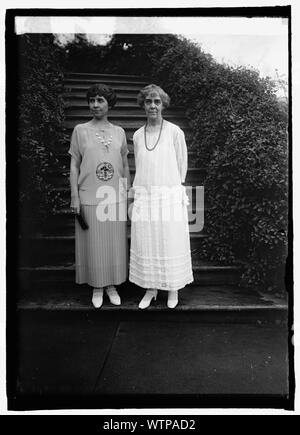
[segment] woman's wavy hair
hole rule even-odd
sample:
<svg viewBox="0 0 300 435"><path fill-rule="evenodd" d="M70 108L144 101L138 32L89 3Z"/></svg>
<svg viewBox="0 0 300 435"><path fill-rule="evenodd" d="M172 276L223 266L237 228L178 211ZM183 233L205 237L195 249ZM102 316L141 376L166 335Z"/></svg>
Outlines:
<svg viewBox="0 0 300 435"><path fill-rule="evenodd" d="M152 91L156 91L159 95L161 99L164 108L168 108L170 104L170 98L168 94L160 87L154 84L149 84L151 85L148 85L142 89L140 91L137 97L137 102L140 107L144 107L144 103L145 99Z"/></svg>
<svg viewBox="0 0 300 435"><path fill-rule="evenodd" d="M111 108L116 104L117 98L115 91L110 87L105 84L99 83L90 87L87 92L86 97L89 104L90 97L94 97L98 95L103 97L107 100L108 104Z"/></svg>

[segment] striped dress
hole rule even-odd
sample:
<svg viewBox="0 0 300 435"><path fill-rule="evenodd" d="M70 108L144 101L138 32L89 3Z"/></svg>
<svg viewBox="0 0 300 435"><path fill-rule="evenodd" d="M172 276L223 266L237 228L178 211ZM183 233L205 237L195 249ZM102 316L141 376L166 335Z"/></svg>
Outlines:
<svg viewBox="0 0 300 435"><path fill-rule="evenodd" d="M122 128L111 124L106 128L98 130L89 122L76 126L73 132L69 152L80 164L80 169L78 182L81 211L89 227L87 230L83 230L75 218L75 255L76 283L81 284L86 283L94 287L102 287L112 285L118 285L126 281L128 273L127 213L126 190L126 178L124 180L123 155L128 153L125 133Z"/></svg>

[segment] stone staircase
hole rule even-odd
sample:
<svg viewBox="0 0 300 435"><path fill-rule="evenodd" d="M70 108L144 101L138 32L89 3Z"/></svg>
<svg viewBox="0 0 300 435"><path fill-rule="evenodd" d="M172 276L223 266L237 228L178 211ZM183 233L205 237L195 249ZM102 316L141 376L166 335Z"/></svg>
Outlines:
<svg viewBox="0 0 300 435"><path fill-rule="evenodd" d="M19 305L24 308L29 306L37 308L46 307L52 294L56 295L52 300L52 309L61 303L65 306L75 306L66 302L68 298L77 298L77 308L88 306L92 309L90 302L90 293L86 296L82 290L83 286L79 286L74 283L74 218L69 209L70 192L69 187L69 168L70 158L67 153L69 146L69 139L61 149L57 149L58 167L49 170L49 177L55 189L60 195L64 204L56 214L49 217L47 224L42 232L26 239L20 245L20 263L19 272L20 292ZM129 149L129 162L132 179L135 171L132 137L134 132L145 123L145 116L142 110L137 106L136 97L139 90L144 86L149 83L137 76L106 75L98 74L68 73L65 78L65 91L64 95L66 119L64 124L69 137L76 124L87 121L90 117L85 95L87 88L94 83L103 82L113 87L117 91L118 100L116 105L110 112L109 120L123 127L126 133ZM201 246L206 236L204 227L203 232L190 232L194 278L194 282L188 290L194 294L203 292L204 286L210 292L229 291L233 287L237 287L241 270L239 266L226 266L201 260ZM192 132L186 119L182 108L173 106L164 112L164 118L180 126L185 133L189 154L189 163L193 161L193 152L189 150ZM203 185L205 178L205 168L189 166L186 185ZM192 201L191 213L195 211L196 204ZM130 222L128 222L128 238L130 244ZM130 296L130 283L126 283L126 287Z"/></svg>

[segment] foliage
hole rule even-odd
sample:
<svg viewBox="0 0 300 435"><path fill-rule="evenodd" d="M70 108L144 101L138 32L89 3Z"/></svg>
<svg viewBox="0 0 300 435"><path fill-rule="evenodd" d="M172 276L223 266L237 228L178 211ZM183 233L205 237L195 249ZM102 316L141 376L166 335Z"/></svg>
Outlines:
<svg viewBox="0 0 300 435"><path fill-rule="evenodd" d="M19 100L19 120L17 137L18 149L18 166L20 177L20 183L19 198L22 216L27 218L27 223L31 221L33 229L24 228L23 231L37 230L50 212L55 212L60 203L60 196L54 189L48 173L49 167L53 172L57 167L58 162L55 156L55 152L65 141L65 136L62 124L64 117L62 94L63 90L63 72L60 64L63 64L63 54L61 50L55 43L52 35L25 35L19 36L19 55L20 67L18 96Z"/></svg>
<svg viewBox="0 0 300 435"><path fill-rule="evenodd" d="M194 44L180 37L175 44L171 44L155 62L156 67L152 69L152 76L170 93L173 103L185 106L194 137L190 146L198 153L198 165L206 167L207 175L204 183L206 199L205 232L209 235L203 247L202 256L226 263L240 261L245 265L242 283L250 286L261 285L268 289L285 288L282 281L287 253L288 205L288 174L287 105L276 97L276 83L268 78L261 78L256 71L244 68L232 68L217 63Z"/></svg>
<svg viewBox="0 0 300 435"><path fill-rule="evenodd" d="M161 42L163 37L164 44L171 41L177 41L177 37L173 35L165 35L161 36L155 35L123 34L117 34L112 36L109 42L105 45L96 44L90 41L81 35L76 35L73 41L69 42L65 47L66 55L66 70L74 72L79 72L119 74L126 74L148 76L153 66L153 59L164 53L165 47Z"/></svg>
<svg viewBox="0 0 300 435"><path fill-rule="evenodd" d="M90 42L86 39L85 35L77 34L74 39L66 44L64 48L66 57L65 58L65 69L68 71L77 72L104 73L105 71L104 64L105 66L104 60L107 50L105 46L94 44Z"/></svg>

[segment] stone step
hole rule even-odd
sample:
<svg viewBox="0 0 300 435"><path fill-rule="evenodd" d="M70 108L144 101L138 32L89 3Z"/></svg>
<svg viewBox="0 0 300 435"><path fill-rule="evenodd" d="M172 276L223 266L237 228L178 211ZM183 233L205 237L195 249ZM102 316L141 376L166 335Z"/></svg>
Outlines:
<svg viewBox="0 0 300 435"><path fill-rule="evenodd" d="M72 311L76 312L87 311L103 318L123 320L136 320L145 321L150 320L177 321L201 321L201 323L222 323L226 324L249 323L255 323L261 325L271 322L279 325L286 324L288 320L288 307L286 299L279 299L265 292L239 287L235 285L205 285L187 286L179 292L179 303L175 309L168 309L166 303L167 297L166 292L159 292L157 299L145 310L138 309L138 305L145 291L131 283L127 282L118 287L122 302L120 306L112 306L105 295L102 309L95 310L91 302L92 291L88 285L73 285L63 289L54 287L44 288L32 288L21 292L18 297L17 306L18 310L45 311Z"/></svg>
<svg viewBox="0 0 300 435"><path fill-rule="evenodd" d="M74 235L74 215L71 211L69 206L70 204L70 198L66 198L65 207L63 207L54 214L49 217L42 226L41 234L47 236L65 236ZM203 216L202 221L205 220L205 215L208 210L199 207L195 209L196 208L188 207L188 215L189 223L192 224L195 219L195 215L197 214L199 220L201 216ZM190 230L190 234L197 233L191 226ZM129 218L127 221L127 226L131 228L131 222ZM201 234L204 232L202 230Z"/></svg>
<svg viewBox="0 0 300 435"><path fill-rule="evenodd" d="M144 123L140 123L138 127L133 126L133 125L129 126L127 125L124 127L123 126L121 122L119 125L124 128L125 132L126 134L127 141L130 145L133 141L133 135L137 129L144 125ZM185 139L187 144L189 144L193 139L193 135L192 131L190 127L186 126L187 127L182 127L182 129L185 135ZM65 131L66 134L70 137L75 126L76 125L81 122L77 122L74 121L70 123L70 122L64 125Z"/></svg>
<svg viewBox="0 0 300 435"><path fill-rule="evenodd" d="M75 270L74 261L60 265L28 266L20 266L18 270L18 278L20 283L19 288L23 291L31 290L36 289L46 290L52 287L63 291L69 288L74 288L75 278ZM208 262L202 261L192 255L194 281L191 286L203 285L207 286L220 285L236 285L239 283L242 267L236 265L228 266L224 266Z"/></svg>
<svg viewBox="0 0 300 435"><path fill-rule="evenodd" d="M128 99L128 101L125 99L118 99L114 107L110 109L110 113L115 113L113 112L119 111L133 113L136 111L140 114L143 110L137 103L136 98L134 99ZM90 110L85 96L81 95L75 96L73 97L68 94L64 95L65 110L67 112L72 109L79 109L77 110L83 109ZM163 113L166 114L174 112L180 112L184 118L185 115L184 108L181 106L170 106L169 108L165 109Z"/></svg>
<svg viewBox="0 0 300 435"><path fill-rule="evenodd" d="M49 215L48 219L42 224L41 234L48 236L65 236L74 235L74 215L70 209L70 192L64 197L62 197L62 201L64 204L55 214ZM193 194L192 203L188 207L188 217L191 224L195 221L195 217L197 213L198 222L202 222L204 224L205 220L205 216L208 209L200 206L196 208L195 198ZM26 224L23 219L24 227L24 234L28 234L28 229L26 232ZM127 224L129 228L131 225L131 221L128 218ZM190 228L190 233L194 232L194 229Z"/></svg>
<svg viewBox="0 0 300 435"><path fill-rule="evenodd" d="M116 124L121 127L125 130L133 130L132 137L134 132L144 125L146 121L145 115L141 113L141 115L137 116L131 116L127 114L116 116L110 113L109 120L114 124ZM72 115L68 116L63 123L64 128L68 129L72 129L78 124L87 122L92 118L88 112L86 115ZM165 115L165 119L179 126L184 131L189 128L188 122L180 116L175 116Z"/></svg>
<svg viewBox="0 0 300 435"><path fill-rule="evenodd" d="M69 166L70 164L70 156L68 152L70 146L70 142L68 140L63 148L62 146L61 148L56 154L55 152L55 156L58 160L58 164L60 167L65 166ZM135 163L133 148L133 144L132 143L128 143L128 148L129 152L127 158L128 156L128 162L130 167L134 167ZM188 162L189 166L194 168L194 165L196 165L198 156L196 152L194 151L189 151L188 154Z"/></svg>
<svg viewBox="0 0 300 435"><path fill-rule="evenodd" d="M71 90L67 91L66 92L66 88L62 94L63 101L64 100L67 105L69 101L70 102L77 104L78 103L87 105L86 92L86 91ZM134 107L138 107L137 102L137 93L133 92L134 93L130 93L122 91L118 91L117 93L116 91L117 99L117 104L133 105Z"/></svg>
<svg viewBox="0 0 300 435"><path fill-rule="evenodd" d="M193 138L192 135L191 129L189 127L185 127L181 129L183 130L185 134L185 138L188 150L188 152L194 152L196 151L191 151L191 143ZM126 128L125 131L127 142L128 145L131 146L130 150L133 150L133 135L136 130L135 128ZM65 144L62 145L60 149L58 149L58 153L59 152L64 149L67 151L69 148L70 140L73 129L72 127L65 127L65 134L66 132L68 138Z"/></svg>
<svg viewBox="0 0 300 435"><path fill-rule="evenodd" d="M125 106L117 106L109 111L109 119L112 120L121 118L122 119L128 117L128 119L141 119L146 120L145 111L141 108L137 106L132 106L128 108ZM87 117L91 118L90 110L87 104L77 105L79 104L75 104L71 106L69 105L65 107L65 112L67 117L80 117L85 118ZM185 117L184 112L177 110L171 109L163 112L163 117L170 120L172 123L172 119L181 119Z"/></svg>
<svg viewBox="0 0 300 435"><path fill-rule="evenodd" d="M48 235L46 234L20 238L19 241L19 266L41 266L48 265L69 264L74 262L75 250L75 245L74 226L73 228L73 232L69 231L69 234L55 235ZM201 246L206 236L200 232L190 232L190 240L193 257L196 261L201 251ZM130 231L130 227L128 226L128 243L130 247L131 236Z"/></svg>
<svg viewBox="0 0 300 435"><path fill-rule="evenodd" d="M66 165L66 167L60 168L59 167L50 169L47 174L47 178L50 183L55 187L69 187L69 174L70 172L69 165ZM204 180L206 175L206 170L203 168L188 168L185 184L187 186L201 186L204 184ZM131 167L130 171L131 179L132 183L134 178L135 172L135 168Z"/></svg>
<svg viewBox="0 0 300 435"><path fill-rule="evenodd" d="M69 109L84 109L82 108L89 110L89 107L86 98L82 96L74 97L70 97L69 94L65 94L67 95L64 95L64 108L66 112L66 114ZM139 110L139 111L143 110L138 105L136 101L132 99L132 100L127 101L122 99L123 100L118 100L114 107L110 109L111 113L113 111L119 110L124 111L130 111L128 112Z"/></svg>
<svg viewBox="0 0 300 435"><path fill-rule="evenodd" d="M197 187L193 186L190 188L186 188L186 192L189 198L189 203L190 203L188 208L190 212L195 212L197 208L198 209L203 208L202 203L203 202L196 204L196 201L200 202L200 196L199 194L197 199L197 195L196 188ZM70 185L68 184L69 185L59 187L55 187L50 191L54 193L54 194L58 194L63 200L69 201L71 192L70 189Z"/></svg>
<svg viewBox="0 0 300 435"><path fill-rule="evenodd" d="M64 81L64 92L73 92L75 91L81 93L86 93L89 88L94 84L99 83L97 80L88 80L90 81L84 80L68 79ZM110 84L114 91L123 93L128 93L137 95L139 92L146 84L135 82L128 83L124 82L117 81L114 83L110 83ZM108 84L109 86L109 83L105 83Z"/></svg>
<svg viewBox="0 0 300 435"><path fill-rule="evenodd" d="M148 78L142 77L138 75L126 75L112 74L90 73L67 72L65 75L65 81L75 80L78 82L82 81L100 83L104 83L108 85L118 83L128 83L139 84L145 86L150 83Z"/></svg>

